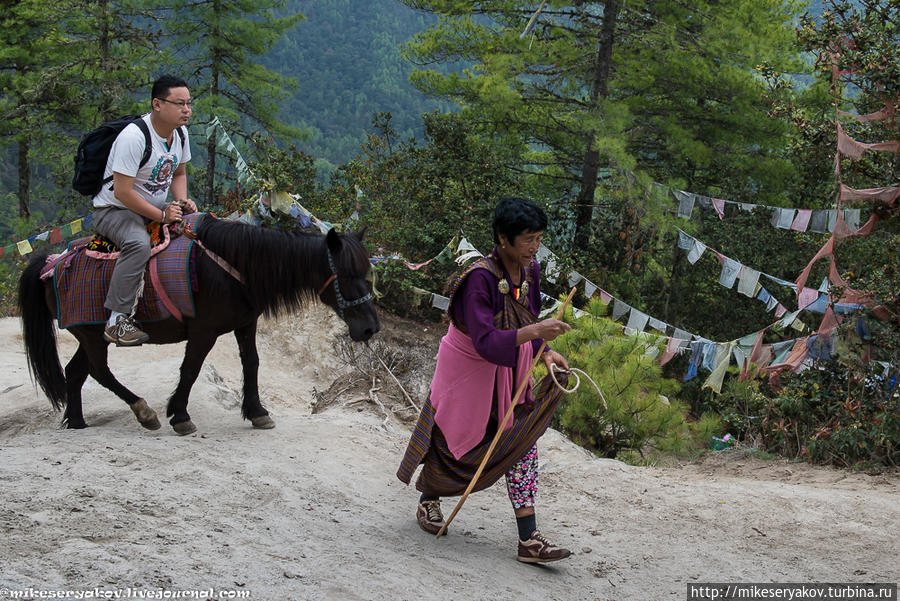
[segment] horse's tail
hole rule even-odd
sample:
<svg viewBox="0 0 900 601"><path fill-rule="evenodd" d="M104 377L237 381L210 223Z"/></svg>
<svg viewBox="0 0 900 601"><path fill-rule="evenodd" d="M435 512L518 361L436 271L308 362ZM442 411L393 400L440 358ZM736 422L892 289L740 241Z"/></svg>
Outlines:
<svg viewBox="0 0 900 601"><path fill-rule="evenodd" d="M26 355L31 377L38 383L57 410L61 410L66 402L66 381L57 350L56 329L46 299L45 283L40 279L40 272L46 262L47 255L37 255L31 260L23 272L19 284L18 297Z"/></svg>

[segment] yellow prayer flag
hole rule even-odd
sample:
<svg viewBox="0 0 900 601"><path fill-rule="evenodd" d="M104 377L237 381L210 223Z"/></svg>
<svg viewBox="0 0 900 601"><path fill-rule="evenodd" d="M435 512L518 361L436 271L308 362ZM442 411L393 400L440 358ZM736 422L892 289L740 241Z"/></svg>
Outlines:
<svg viewBox="0 0 900 601"><path fill-rule="evenodd" d="M276 211L284 214L288 214L293 203L293 199L288 192L281 190L277 191L272 191L269 193L270 205L273 211Z"/></svg>
<svg viewBox="0 0 900 601"><path fill-rule="evenodd" d="M716 343L715 365L710 375L701 387L701 389L710 388L717 394L721 393L721 389L726 372L729 365L732 353L732 349L736 346L737 341L732 341L725 343Z"/></svg>
<svg viewBox="0 0 900 601"><path fill-rule="evenodd" d="M32 252L32 248L28 240L27 239L17 242L17 249L19 254L23 256Z"/></svg>
<svg viewBox="0 0 900 601"><path fill-rule="evenodd" d="M79 218L71 223L71 229L73 235L82 231L82 219Z"/></svg>

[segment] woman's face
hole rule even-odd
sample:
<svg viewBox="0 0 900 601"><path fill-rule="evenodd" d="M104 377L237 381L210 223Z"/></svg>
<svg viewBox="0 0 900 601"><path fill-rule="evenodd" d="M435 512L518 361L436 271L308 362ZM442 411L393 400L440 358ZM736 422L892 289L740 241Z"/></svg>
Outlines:
<svg viewBox="0 0 900 601"><path fill-rule="evenodd" d="M498 237L501 243L499 253L505 258L508 263L518 264L524 267L528 267L541 244L543 231L532 232L527 230L526 231L513 237L512 242L503 234L499 234Z"/></svg>

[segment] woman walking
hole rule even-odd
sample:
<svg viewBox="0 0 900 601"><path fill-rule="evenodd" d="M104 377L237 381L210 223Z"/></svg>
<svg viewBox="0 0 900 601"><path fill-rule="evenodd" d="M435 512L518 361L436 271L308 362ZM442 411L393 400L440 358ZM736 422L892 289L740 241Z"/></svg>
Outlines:
<svg viewBox="0 0 900 601"><path fill-rule="evenodd" d="M511 408L513 392L528 374L531 362L545 340L550 341L571 328L558 319L537 320L541 299L539 266L534 258L548 223L544 211L528 199L504 198L496 205L493 221L493 238L496 245L490 255L472 263L451 287L448 312L451 324L439 347L437 364L430 391L397 474L400 480L409 484L419 464L424 464L415 486L421 493L416 513L418 524L425 531L435 535L445 523L440 505L440 497L461 495L469 484L508 410L514 412L473 491L486 489L504 475L516 519L519 536L517 560L529 563L551 562L569 557L570 551L550 543L537 529L534 505L538 482L537 440L547 428L563 392L547 376L533 391L530 381L516 406ZM568 362L558 353L546 347L541 357L549 371L551 362L568 371ZM556 376L564 385L565 373Z"/></svg>

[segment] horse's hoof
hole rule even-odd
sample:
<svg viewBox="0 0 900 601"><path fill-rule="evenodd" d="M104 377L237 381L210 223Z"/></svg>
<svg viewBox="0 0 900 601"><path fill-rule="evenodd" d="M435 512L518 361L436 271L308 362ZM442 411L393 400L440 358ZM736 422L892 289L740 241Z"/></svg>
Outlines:
<svg viewBox="0 0 900 601"><path fill-rule="evenodd" d="M261 416L255 417L250 420L252 424L255 429L272 429L275 427L275 423L268 414Z"/></svg>
<svg viewBox="0 0 900 601"><path fill-rule="evenodd" d="M152 430L156 430L160 428L161 424L158 419L156 412L150 407L144 399L140 399L132 404L130 406L140 424L147 429Z"/></svg>
<svg viewBox="0 0 900 601"><path fill-rule="evenodd" d="M173 424L173 428L177 434L182 436L194 433L197 429L191 420L187 420L189 421L180 422L176 424Z"/></svg>

